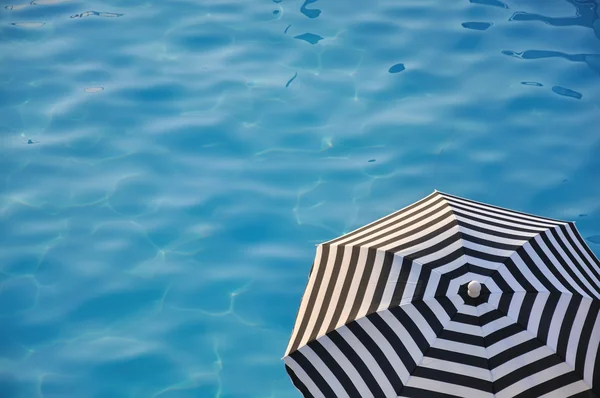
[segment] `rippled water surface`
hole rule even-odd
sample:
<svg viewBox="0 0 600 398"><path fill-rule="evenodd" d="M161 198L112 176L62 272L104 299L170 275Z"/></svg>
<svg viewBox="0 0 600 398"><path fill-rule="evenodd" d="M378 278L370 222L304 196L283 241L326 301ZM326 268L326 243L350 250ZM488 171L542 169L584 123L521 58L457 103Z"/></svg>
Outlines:
<svg viewBox="0 0 600 398"><path fill-rule="evenodd" d="M549 217L574 220L596 254L600 252L600 14L597 0L458 0L347 0L250 0L86 1L40 0L8 4L2 1L0 35L0 397L55 397L174 397L298 398L281 362L314 254L314 244L369 222L438 190Z"/></svg>

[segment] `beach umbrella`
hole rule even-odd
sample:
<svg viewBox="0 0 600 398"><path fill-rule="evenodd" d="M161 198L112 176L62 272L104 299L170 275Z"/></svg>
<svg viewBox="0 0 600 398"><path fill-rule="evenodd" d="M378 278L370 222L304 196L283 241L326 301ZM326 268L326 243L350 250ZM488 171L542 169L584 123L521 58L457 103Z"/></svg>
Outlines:
<svg viewBox="0 0 600 398"><path fill-rule="evenodd" d="M352 232L317 246L316 255L284 359L285 367L293 383L304 397L428 397L533 397L600 397L599 345L600 341L600 263L581 237L573 223L518 212L435 191L423 199L401 210Z"/></svg>

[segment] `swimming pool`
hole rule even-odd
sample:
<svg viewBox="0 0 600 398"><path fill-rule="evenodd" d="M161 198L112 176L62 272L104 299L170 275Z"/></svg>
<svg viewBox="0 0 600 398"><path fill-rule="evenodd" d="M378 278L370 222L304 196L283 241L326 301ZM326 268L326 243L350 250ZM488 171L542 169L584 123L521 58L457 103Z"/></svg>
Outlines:
<svg viewBox="0 0 600 398"><path fill-rule="evenodd" d="M298 397L281 362L314 255L314 246L420 199L436 189L480 201L555 218L574 220L596 254L600 254L600 13L597 1L421 0L337 1L84 1L37 0L2 5L0 53L0 130L2 134L0 226L0 397L184 397L275 398Z"/></svg>

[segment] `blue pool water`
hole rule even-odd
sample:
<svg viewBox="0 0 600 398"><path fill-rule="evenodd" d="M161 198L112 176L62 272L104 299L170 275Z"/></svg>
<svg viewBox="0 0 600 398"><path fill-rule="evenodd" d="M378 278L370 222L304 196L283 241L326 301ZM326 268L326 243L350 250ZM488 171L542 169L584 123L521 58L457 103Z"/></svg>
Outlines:
<svg viewBox="0 0 600 398"><path fill-rule="evenodd" d="M380 0L372 2L349 0L171 0L165 1L119 0L93 1L38 0L12 3L2 0L0 30L0 398L43 397L277 398L298 397L281 362L314 254L314 245L369 222L438 190L549 217L574 220L596 254L600 252L600 14L597 0Z"/></svg>

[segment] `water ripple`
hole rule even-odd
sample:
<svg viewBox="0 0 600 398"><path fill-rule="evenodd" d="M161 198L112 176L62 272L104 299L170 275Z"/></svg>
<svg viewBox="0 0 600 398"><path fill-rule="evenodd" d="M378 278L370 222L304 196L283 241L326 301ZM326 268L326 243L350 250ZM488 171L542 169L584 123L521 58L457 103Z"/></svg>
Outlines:
<svg viewBox="0 0 600 398"><path fill-rule="evenodd" d="M0 396L211 397L297 397L280 360L288 340L314 253L315 245L407 205L436 189L551 217L572 219L597 253L600 233L599 137L600 69L597 2L553 0L527 3L478 0L459 2L386 0L353 6L346 2L229 0L209 3L190 0L163 2L113 0L105 4L60 0L39 0L2 7L0 87L0 170L0 336Z"/></svg>

